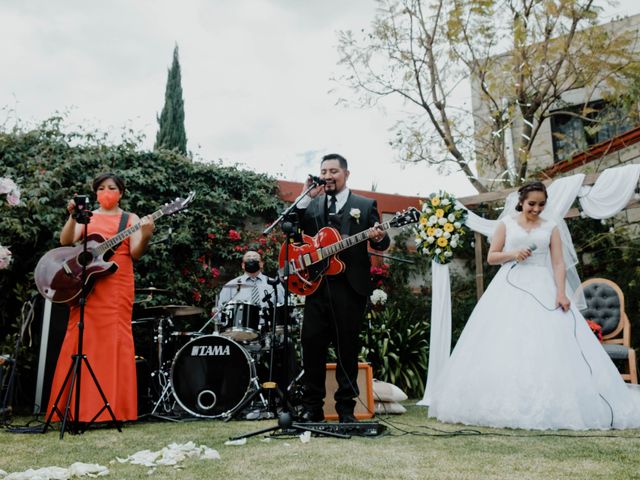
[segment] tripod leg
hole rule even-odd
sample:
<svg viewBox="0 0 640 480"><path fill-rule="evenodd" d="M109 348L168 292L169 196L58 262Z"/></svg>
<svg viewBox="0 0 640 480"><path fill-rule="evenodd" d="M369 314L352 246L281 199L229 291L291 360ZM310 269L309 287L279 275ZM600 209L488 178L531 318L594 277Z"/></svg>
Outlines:
<svg viewBox="0 0 640 480"><path fill-rule="evenodd" d="M242 439L261 434L275 431L281 427L277 425L276 426L270 427L252 432L250 433L235 437L230 437L231 442L232 441Z"/></svg>
<svg viewBox="0 0 640 480"><path fill-rule="evenodd" d="M73 395L75 383L76 384L81 366L80 355L74 355L73 359L73 363L69 372L67 375L68 380L70 375L69 389L62 421L60 433L60 439L62 440L66 429L67 421L71 415L71 402ZM72 433L78 433L79 427L77 423L79 419L73 419L72 417L71 421L76 426L71 428ZM64 391L64 383L59 395L60 396ZM54 409L58 409L56 405ZM75 402L78 402L77 397Z"/></svg>
<svg viewBox="0 0 640 480"><path fill-rule="evenodd" d="M77 375L77 371L80 365L79 359L79 355L72 356L73 360L68 370L62 385L59 391L55 401L52 406L52 408L43 428L42 433L45 433L50 425L54 414L58 413L58 416L62 418L62 422L60 434L60 439L62 439L66 428L66 422L70 412L70 406L73 390ZM65 408L64 413L57 407L66 389L67 384L69 384L68 395Z"/></svg>
<svg viewBox="0 0 640 480"><path fill-rule="evenodd" d="M257 377L253 377L251 381L251 385L253 386L254 391L250 394L239 404L230 412L224 417L224 422L227 422L235 417L236 414L241 411L247 405L257 396L259 396L262 403L265 408L268 408L268 403L263 395L263 389L258 382Z"/></svg>
<svg viewBox="0 0 640 480"><path fill-rule="evenodd" d="M84 355L81 357L84 362L104 403L103 407L86 426L83 432L87 430L88 426L95 421L98 417L105 409L108 410L110 416L114 424L120 433L122 431L120 427L120 422L118 422L112 409L104 393L86 356Z"/></svg>

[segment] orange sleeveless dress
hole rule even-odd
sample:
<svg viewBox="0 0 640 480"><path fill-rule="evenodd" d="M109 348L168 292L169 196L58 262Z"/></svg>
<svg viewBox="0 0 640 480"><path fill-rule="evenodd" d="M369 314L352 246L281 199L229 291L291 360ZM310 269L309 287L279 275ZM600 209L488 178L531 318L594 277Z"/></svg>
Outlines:
<svg viewBox="0 0 640 480"><path fill-rule="evenodd" d="M116 272L97 281L86 301L84 319L83 351L117 419L121 421L137 419L137 382L134 346L131 324L134 289L133 263L129 251L129 237L122 242L111 259L120 266ZM70 309L69 323L56 367L49 401L48 412L52 411L53 405L68 372L78 345L78 324L80 313L79 307L75 306ZM84 362L81 371L81 385L79 422L110 421L111 417L106 409L94 421L93 419L105 404ZM106 240L117 234L121 216L94 213L88 226L88 233L100 233ZM57 406L59 411L64 412L69 388L68 383ZM72 419L75 412L75 386L70 411ZM52 420L62 420L56 412ZM131 224L130 218L127 227Z"/></svg>

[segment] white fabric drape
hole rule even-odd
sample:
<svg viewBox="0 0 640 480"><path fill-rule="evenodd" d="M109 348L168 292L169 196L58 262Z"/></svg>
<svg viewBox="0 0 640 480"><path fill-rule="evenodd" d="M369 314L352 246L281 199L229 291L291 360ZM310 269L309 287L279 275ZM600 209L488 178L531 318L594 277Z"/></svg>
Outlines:
<svg viewBox="0 0 640 480"><path fill-rule="evenodd" d="M637 186L640 175L640 164L633 164L603 171L596 182L591 188L585 186L586 193L581 192L579 200L582 209L585 215L591 218L600 219L608 218L618 213L623 210L631 199Z"/></svg>
<svg viewBox="0 0 640 480"><path fill-rule="evenodd" d="M430 333L429 367L423 399L417 405L429 406L430 402L430 394L437 379L437 374L441 372L450 355L451 343L451 297L449 268L447 264L442 265L432 260L431 264L432 274L432 300L431 315L432 321ZM433 319L437 320L434 324Z"/></svg>
<svg viewBox="0 0 640 480"><path fill-rule="evenodd" d="M578 197L584 213L591 218L602 219L614 216L625 208L636 190L640 176L640 164L632 164L608 169L602 172L592 187L582 187L585 175L578 174L558 179L547 187L549 198L542 216L557 223L563 245L563 255L567 269L567 295L571 298L581 283L576 270L577 257L569 231L564 220L565 215ZM436 380L449 357L451 345L451 306L449 270L447 265L442 265L432 262L432 297L430 350L425 392L418 405L428 406ZM495 230L498 220L487 220L468 210L468 216L465 223L470 229L490 238ZM514 214L518 198L518 192L512 192L505 201L505 207L500 217ZM574 296L573 300L580 309L584 304L583 297Z"/></svg>

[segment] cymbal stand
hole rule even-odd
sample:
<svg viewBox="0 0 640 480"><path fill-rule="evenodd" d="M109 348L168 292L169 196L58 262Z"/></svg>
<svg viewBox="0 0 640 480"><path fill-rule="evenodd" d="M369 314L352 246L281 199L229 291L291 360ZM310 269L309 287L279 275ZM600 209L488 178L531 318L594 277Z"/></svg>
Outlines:
<svg viewBox="0 0 640 480"><path fill-rule="evenodd" d="M84 324L85 307L87 295L87 265L93 260L93 254L87 250L88 234L88 226L92 213L87 208L87 203L80 203L76 199L75 215L76 222L84 225L83 250L76 260L81 266L81 275L80 279L81 287L79 298L78 345L76 354L72 355L72 361L64 381L56 397L49 415L42 430L44 434L50 425L54 414L58 414L62 419L59 439L63 439L65 432L68 428L71 434L83 434L100 414L107 410L116 428L121 432L120 423L116 419L113 411L86 356L83 352ZM83 364L86 367L103 401L103 405L93 418L82 427L79 419L81 402L81 373ZM66 391L66 404L63 412L57 407ZM71 411L71 402L74 395L75 386L75 402L73 415Z"/></svg>
<svg viewBox="0 0 640 480"><path fill-rule="evenodd" d="M224 307L220 309L214 307L211 312L211 316L197 332L204 334L205 329L213 322L214 328L213 334L216 335L220 334L221 326L224 323L220 320Z"/></svg>
<svg viewBox="0 0 640 480"><path fill-rule="evenodd" d="M172 392L170 377L170 371L168 373L165 359L164 348L165 337L169 337L165 333L165 321L169 327L174 326L170 316L165 317L161 317L158 323L155 339L157 344L157 354L158 368L151 375L153 380L155 376L155 385L160 388L160 395L152 410L148 415L152 417L172 421L178 421L166 415L173 413L173 406L170 400ZM158 413L161 408L162 413Z"/></svg>
<svg viewBox="0 0 640 480"><path fill-rule="evenodd" d="M319 183L313 182L272 224L263 231L263 235L269 234L281 222L281 229L286 235L284 251L285 255L283 268L278 281L282 282L285 290L284 303L284 312L283 335L285 361L283 385L288 385L288 366L286 361L288 352L288 325L289 305L288 301L289 293L288 287L289 271L289 244L300 238L300 231L296 221L297 215L294 211L299 201L307 195L313 189L317 187ZM295 416L290 412L287 388L283 391L277 390L282 397L282 411L279 416L277 425L238 436L229 439L236 440L271 432L272 434L278 430L283 430L287 433L294 432L304 432L308 431L316 434L348 439L350 436L334 432L315 429L295 421Z"/></svg>

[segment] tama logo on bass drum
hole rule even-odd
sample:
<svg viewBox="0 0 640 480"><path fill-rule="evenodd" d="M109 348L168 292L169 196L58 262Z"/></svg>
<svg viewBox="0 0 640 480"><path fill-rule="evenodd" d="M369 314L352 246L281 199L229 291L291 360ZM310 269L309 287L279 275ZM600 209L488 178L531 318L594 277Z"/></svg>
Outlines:
<svg viewBox="0 0 640 480"><path fill-rule="evenodd" d="M193 346L191 352L191 356L230 356L230 350L229 345L217 345L213 346L207 345L201 346Z"/></svg>

